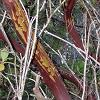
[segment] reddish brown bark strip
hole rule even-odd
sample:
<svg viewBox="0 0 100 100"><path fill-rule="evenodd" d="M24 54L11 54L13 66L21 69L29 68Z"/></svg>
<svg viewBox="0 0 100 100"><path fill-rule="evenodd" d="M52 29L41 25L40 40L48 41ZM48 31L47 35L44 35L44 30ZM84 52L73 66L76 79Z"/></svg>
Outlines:
<svg viewBox="0 0 100 100"><path fill-rule="evenodd" d="M65 87L60 75L56 68L50 59L42 46L40 42L38 42L37 45L36 52L34 58L36 59L34 59L36 63L39 68L39 70L42 76L44 81L49 88L50 88L56 99L57 100L70 100L70 97L66 88ZM19 35L20 39L22 39L23 42L26 46L27 42L28 28L29 25L28 20L25 15L26 15L24 10L23 9L21 4L20 4L19 0L3 0L3 2L6 8L12 19L12 21L14 25L18 35ZM34 32L33 33L34 35Z"/></svg>
<svg viewBox="0 0 100 100"><path fill-rule="evenodd" d="M75 4L75 1L77 0L67 0L69 1L65 3L64 8L64 16L66 24L66 27L69 33L69 35L72 39L72 40L76 46L82 49L83 50L84 50L83 45L78 32L75 30L74 21L73 23L72 14L71 16L73 8Z"/></svg>

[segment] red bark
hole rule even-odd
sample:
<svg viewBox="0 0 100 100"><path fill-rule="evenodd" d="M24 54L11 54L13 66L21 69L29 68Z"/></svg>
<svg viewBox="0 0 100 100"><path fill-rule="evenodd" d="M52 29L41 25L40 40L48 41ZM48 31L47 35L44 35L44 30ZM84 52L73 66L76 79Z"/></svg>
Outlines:
<svg viewBox="0 0 100 100"><path fill-rule="evenodd" d="M44 81L49 88L50 88L56 99L57 100L70 100L70 96L69 96L67 88L65 88L65 86L63 82L59 73L54 65L50 59L42 46L40 42L38 42L37 45L36 51L34 57L34 59L36 63L39 68L39 70ZM15 27L17 34L22 41L26 46L27 43L28 27L29 26L28 19L27 19L25 11L22 6L20 2L18 1L20 0L3 0L3 2L7 10L7 11L10 15L12 19L13 24ZM12 45L16 47L14 44ZM34 36L33 34L33 36L32 39ZM34 35L34 32L33 33ZM18 48L17 49L18 51Z"/></svg>

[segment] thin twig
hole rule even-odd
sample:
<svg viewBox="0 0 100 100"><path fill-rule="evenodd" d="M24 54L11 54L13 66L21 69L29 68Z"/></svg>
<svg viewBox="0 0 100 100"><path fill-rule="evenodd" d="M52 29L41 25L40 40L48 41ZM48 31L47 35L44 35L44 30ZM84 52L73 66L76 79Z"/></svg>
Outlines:
<svg viewBox="0 0 100 100"><path fill-rule="evenodd" d="M12 46L8 38L4 29L2 25L5 19L6 15L6 10L3 16L2 21L0 23L0 29L2 32L9 46L11 51L14 53L13 47Z"/></svg>
<svg viewBox="0 0 100 100"><path fill-rule="evenodd" d="M86 44L85 50L86 54L86 56L84 64L84 70L83 83L83 87L82 100L86 99L85 98L86 88L86 72L87 68L88 58L89 46L90 33L91 29L91 23L89 29L87 39L86 41L88 42L85 42ZM85 34L86 34L86 33L85 32Z"/></svg>

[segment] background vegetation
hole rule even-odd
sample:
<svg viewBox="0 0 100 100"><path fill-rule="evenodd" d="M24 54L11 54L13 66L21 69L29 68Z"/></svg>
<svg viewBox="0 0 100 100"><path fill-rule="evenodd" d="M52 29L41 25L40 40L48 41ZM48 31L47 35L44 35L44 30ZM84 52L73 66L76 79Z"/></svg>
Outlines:
<svg viewBox="0 0 100 100"><path fill-rule="evenodd" d="M45 48L45 50L50 58L53 61L54 65L56 66L61 76L61 75L66 87L68 88L68 91L71 98L71 100L80 100L83 99L83 100L100 100L99 94L100 95L100 16L99 13L100 13L100 3L99 0L78 0L76 1L73 11L72 11L72 20L73 20L75 28L77 31L81 41L82 41L83 48L85 49L83 50L85 53L82 52L79 48L82 48L75 45L75 41L72 35L70 35L70 32L68 28L68 25L66 25L64 7L65 7L64 4L67 0L64 3L62 3L63 1L62 0L39 0L39 9L40 10L38 14L38 29L37 29L37 37L39 42L40 41L43 46ZM1 23L0 23L0 33L2 32L6 34L6 36L3 34L6 39L6 41L5 42L3 38L0 38L0 100L15 100L17 96L17 95L14 94L14 91L16 91L16 81L17 80L18 76L16 77L16 75L19 75L20 72L20 67L25 56L13 49L13 46L11 46L12 43L10 44L6 37L7 36L10 39L16 40L24 48L24 45L16 34L15 27L13 25L10 15L8 14L8 12L5 12L6 11L5 6L2 1L0 0L0 21L1 21ZM55 100L55 98L51 90L49 89L49 87L45 84L45 82L42 80L42 77L37 66L34 64L33 63L30 64L30 68L28 69L27 77L26 77L25 88L24 88L23 96L22 97L23 100L35 100L38 99L38 100L47 100L47 99ZM27 12L30 19L34 19L37 13L37 2L38 2L38 0L22 0L22 2ZM36 82L38 82L38 86L40 91L38 91L38 94L37 91L33 91L33 89L36 86ZM96 99L88 99L87 96L90 94L93 93L93 95ZM32 30L35 30L36 27L35 27L36 24L34 20L32 24ZM78 78L75 80L72 78L72 81L71 81L71 78L69 80L68 77L75 77ZM40 93L41 97L40 99L38 98L38 95ZM76 82L77 79L79 80L79 83ZM67 78L63 76L66 75L67 76ZM79 86L79 83L82 84ZM74 74L70 74L70 72ZM81 89L81 85L82 85L82 89ZM1 37L1 34L0 34L0 37ZM92 59L91 57L93 57ZM64 75L63 75L64 72ZM72 76L75 75L75 76Z"/></svg>

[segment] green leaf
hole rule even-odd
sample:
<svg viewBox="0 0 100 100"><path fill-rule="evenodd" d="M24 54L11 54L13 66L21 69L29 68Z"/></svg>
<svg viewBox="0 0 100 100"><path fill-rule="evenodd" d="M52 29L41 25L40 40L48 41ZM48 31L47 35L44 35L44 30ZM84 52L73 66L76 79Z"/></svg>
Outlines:
<svg viewBox="0 0 100 100"><path fill-rule="evenodd" d="M75 67L77 68L77 72L78 71L81 73L83 73L84 68L84 64L83 60L79 59L75 62Z"/></svg>
<svg viewBox="0 0 100 100"><path fill-rule="evenodd" d="M0 72L4 70L5 68L4 64L0 64Z"/></svg>
<svg viewBox="0 0 100 100"><path fill-rule="evenodd" d="M1 49L0 56L3 62L6 61L9 54L9 53L5 47L2 51Z"/></svg>
<svg viewBox="0 0 100 100"><path fill-rule="evenodd" d="M96 0L91 0L92 4L95 5L96 4Z"/></svg>

